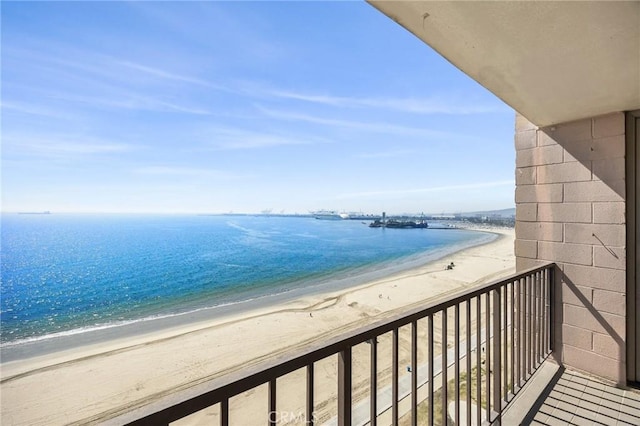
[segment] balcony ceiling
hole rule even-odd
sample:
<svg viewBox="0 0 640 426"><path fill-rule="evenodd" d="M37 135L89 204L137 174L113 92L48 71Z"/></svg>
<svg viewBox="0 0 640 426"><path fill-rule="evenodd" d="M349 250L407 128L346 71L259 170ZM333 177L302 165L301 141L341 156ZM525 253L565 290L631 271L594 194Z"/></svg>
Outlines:
<svg viewBox="0 0 640 426"><path fill-rule="evenodd" d="M370 4L414 34L467 74L538 126L545 126L613 112L640 109L640 2L470 2L384 1L369 0Z"/></svg>

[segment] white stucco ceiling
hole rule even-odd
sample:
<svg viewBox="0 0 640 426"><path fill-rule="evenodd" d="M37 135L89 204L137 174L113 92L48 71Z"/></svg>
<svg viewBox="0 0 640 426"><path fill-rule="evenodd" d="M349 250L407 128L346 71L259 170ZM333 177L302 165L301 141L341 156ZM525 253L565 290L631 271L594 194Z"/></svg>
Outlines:
<svg viewBox="0 0 640 426"><path fill-rule="evenodd" d="M640 1L616 2L567 2L510 1L484 2L381 1L369 0L372 5L414 34L467 74L538 126L550 125L613 112L640 109Z"/></svg>

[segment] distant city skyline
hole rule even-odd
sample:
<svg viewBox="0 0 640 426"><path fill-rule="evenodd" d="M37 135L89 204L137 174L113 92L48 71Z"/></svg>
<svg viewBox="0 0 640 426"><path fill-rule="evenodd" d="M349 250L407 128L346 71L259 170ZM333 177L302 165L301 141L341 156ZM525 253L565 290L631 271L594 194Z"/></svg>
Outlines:
<svg viewBox="0 0 640 426"><path fill-rule="evenodd" d="M297 214L320 210L402 213L407 212L452 213L510 208L514 206L513 110L401 27L364 2L4 2L2 10L2 211L32 211L130 213L258 213L264 210Z"/></svg>

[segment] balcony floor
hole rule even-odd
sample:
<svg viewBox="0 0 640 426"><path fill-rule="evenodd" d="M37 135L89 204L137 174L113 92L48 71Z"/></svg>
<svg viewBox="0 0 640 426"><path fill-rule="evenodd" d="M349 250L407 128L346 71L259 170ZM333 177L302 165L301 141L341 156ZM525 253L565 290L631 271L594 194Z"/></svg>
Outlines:
<svg viewBox="0 0 640 426"><path fill-rule="evenodd" d="M568 369L558 373L559 377L550 392L545 392L538 402L538 409L527 424L556 426L557 425L630 425L640 425L640 391L620 389Z"/></svg>

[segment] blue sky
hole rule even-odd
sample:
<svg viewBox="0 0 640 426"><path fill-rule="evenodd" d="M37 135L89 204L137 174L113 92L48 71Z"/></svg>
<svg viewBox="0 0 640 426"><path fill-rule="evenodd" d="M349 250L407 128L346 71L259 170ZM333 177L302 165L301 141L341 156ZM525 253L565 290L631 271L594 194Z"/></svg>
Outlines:
<svg viewBox="0 0 640 426"><path fill-rule="evenodd" d="M514 207L513 111L407 31L364 2L2 2L2 211L202 213L280 211L305 213L317 209L374 212L455 212Z"/></svg>

